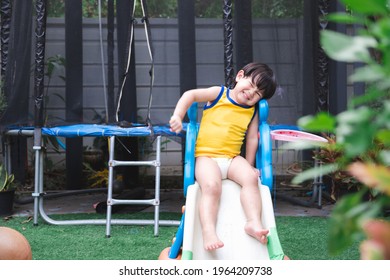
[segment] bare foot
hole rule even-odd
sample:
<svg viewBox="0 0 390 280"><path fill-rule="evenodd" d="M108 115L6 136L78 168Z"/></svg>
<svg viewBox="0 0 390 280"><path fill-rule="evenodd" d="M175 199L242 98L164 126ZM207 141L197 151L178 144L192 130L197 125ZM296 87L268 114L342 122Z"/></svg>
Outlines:
<svg viewBox="0 0 390 280"><path fill-rule="evenodd" d="M204 249L208 251L210 251L218 249L224 246L224 244L218 237L215 233L203 233L203 239Z"/></svg>
<svg viewBox="0 0 390 280"><path fill-rule="evenodd" d="M269 230L264 229L260 226L262 225L256 226L255 223L248 221L245 227L245 232L249 235L253 237L259 241L260 243L264 244L264 245L268 243L268 240L267 235L269 232Z"/></svg>

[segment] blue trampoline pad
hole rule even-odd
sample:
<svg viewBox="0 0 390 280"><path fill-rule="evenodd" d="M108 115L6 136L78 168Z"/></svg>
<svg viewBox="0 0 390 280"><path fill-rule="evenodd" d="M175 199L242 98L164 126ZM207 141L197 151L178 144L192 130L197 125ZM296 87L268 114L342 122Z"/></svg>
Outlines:
<svg viewBox="0 0 390 280"><path fill-rule="evenodd" d="M51 127L50 128L46 127L42 128L42 134L49 136L72 137L101 137L120 136L126 137L149 136L153 135L176 136L182 136L172 132L171 132L168 125L164 125L148 127L143 125L135 125L131 127L122 127L113 125L93 124L74 124L76 125L71 125Z"/></svg>
<svg viewBox="0 0 390 280"><path fill-rule="evenodd" d="M109 125L89 124L75 124L77 125L72 125L52 127L48 128L46 127L42 128L42 134L50 136L73 137L97 137L120 136L147 136L151 135L151 131L148 127L144 126L124 128L122 127Z"/></svg>

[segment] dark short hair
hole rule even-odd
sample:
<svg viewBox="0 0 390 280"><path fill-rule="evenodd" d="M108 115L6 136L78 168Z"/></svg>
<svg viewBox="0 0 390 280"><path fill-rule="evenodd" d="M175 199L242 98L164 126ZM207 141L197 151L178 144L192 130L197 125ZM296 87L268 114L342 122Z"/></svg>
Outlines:
<svg viewBox="0 0 390 280"><path fill-rule="evenodd" d="M262 93L262 99L270 99L274 94L276 90L277 86L276 79L273 70L266 64L257 62L253 62L246 65L242 68L245 77L251 77L253 83Z"/></svg>

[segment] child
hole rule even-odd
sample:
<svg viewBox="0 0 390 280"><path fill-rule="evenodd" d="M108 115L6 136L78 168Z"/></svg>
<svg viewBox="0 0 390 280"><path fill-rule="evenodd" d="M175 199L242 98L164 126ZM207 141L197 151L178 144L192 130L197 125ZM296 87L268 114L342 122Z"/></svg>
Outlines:
<svg viewBox="0 0 390 280"><path fill-rule="evenodd" d="M267 65L260 63L250 63L238 72L235 79L236 83L233 89L215 86L203 89L195 89L186 91L178 101L173 115L170 120L171 131L178 133L182 130L182 121L191 104L195 102L206 102L198 134L195 151L196 162L195 167L195 177L201 188L202 194L199 208L199 212L202 229L203 242L205 250L213 250L221 248L225 245L216 234L216 224L223 179L229 179L239 184L242 188L240 198L247 220L245 227L245 232L263 244L267 243L268 230L263 228L261 221L261 201L258 183L259 171L254 167L255 161L255 156L258 146L258 113L255 105L263 98L268 99L272 97L276 88L276 83L274 73ZM241 147L246 136L246 158L240 156Z"/></svg>

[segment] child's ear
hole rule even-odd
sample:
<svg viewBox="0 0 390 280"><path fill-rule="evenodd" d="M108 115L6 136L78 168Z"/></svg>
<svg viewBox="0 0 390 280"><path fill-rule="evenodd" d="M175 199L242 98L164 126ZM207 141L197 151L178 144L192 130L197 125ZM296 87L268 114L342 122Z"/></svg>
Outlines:
<svg viewBox="0 0 390 280"><path fill-rule="evenodd" d="M236 82L237 82L246 75L243 74L245 73L243 72L245 71L242 70L238 71L238 72L236 76Z"/></svg>

